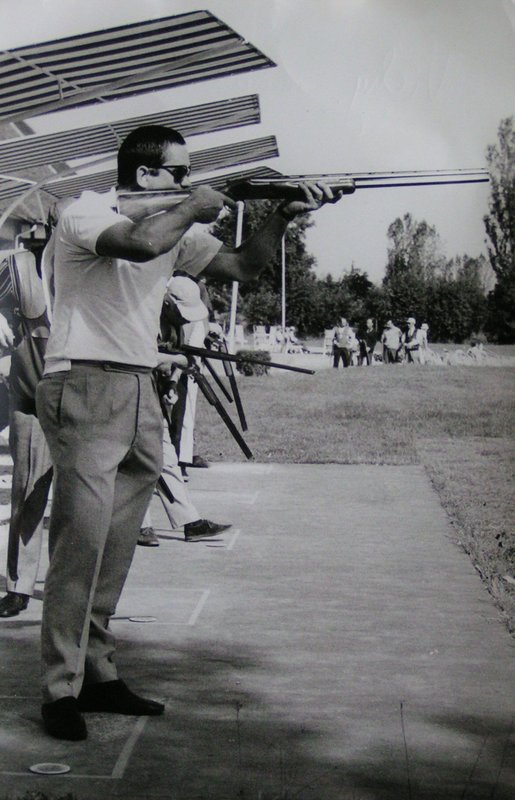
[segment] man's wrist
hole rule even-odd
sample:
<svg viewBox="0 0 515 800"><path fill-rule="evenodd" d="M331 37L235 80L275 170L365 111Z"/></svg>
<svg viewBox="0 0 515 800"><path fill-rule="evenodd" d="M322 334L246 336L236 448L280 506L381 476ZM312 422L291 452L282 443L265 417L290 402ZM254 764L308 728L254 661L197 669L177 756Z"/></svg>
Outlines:
<svg viewBox="0 0 515 800"><path fill-rule="evenodd" d="M295 218L296 214L291 215L293 214L286 212L287 204L283 203L283 204L279 205L277 209L276 210L279 215L285 220L290 223Z"/></svg>

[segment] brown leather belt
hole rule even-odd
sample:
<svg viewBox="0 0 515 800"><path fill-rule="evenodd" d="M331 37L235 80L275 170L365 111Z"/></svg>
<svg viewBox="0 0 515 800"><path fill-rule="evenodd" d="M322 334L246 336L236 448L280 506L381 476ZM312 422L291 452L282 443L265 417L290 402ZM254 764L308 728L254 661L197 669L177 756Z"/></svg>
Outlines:
<svg viewBox="0 0 515 800"><path fill-rule="evenodd" d="M152 368L147 366L121 363L120 362L100 361L92 360L72 359L70 363L73 366L87 366L115 372L128 373L147 374L152 372Z"/></svg>

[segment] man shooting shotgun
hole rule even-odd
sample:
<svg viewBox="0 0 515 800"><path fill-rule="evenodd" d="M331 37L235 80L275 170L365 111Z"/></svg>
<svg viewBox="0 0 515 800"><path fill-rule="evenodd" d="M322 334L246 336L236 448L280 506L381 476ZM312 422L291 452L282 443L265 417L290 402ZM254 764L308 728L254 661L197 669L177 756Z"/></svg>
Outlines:
<svg viewBox="0 0 515 800"><path fill-rule="evenodd" d="M64 209L55 231L53 323L46 354L44 375L37 389L37 409L54 464L54 492L49 532L50 561L46 582L42 624L43 721L47 732L56 738L78 740L88 736L83 712L104 712L142 716L163 714L164 705L134 694L118 676L114 658L115 640L109 626L126 579L146 509L162 469L162 416L151 373L159 363L164 370L188 365L186 355L157 354L159 319L166 286L176 268L189 274L241 281L254 279L276 253L289 222L297 215L312 211L341 197L320 181L301 182L301 198L280 203L255 234L235 250L227 247L196 224L213 222L224 206L235 206L232 198L206 185L191 189L189 153L182 135L175 130L159 126L145 126L132 131L121 144L118 155L118 189L105 194L86 192ZM149 191L184 193L188 195L159 214L132 213L122 194Z"/></svg>

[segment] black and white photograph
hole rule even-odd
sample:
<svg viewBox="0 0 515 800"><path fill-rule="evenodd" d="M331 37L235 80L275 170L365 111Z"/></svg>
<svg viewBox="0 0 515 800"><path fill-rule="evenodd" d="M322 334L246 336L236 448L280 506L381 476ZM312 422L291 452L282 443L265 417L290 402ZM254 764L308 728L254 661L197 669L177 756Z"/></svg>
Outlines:
<svg viewBox="0 0 515 800"><path fill-rule="evenodd" d="M0 0L0 800L514 800L515 791L515 0Z"/></svg>

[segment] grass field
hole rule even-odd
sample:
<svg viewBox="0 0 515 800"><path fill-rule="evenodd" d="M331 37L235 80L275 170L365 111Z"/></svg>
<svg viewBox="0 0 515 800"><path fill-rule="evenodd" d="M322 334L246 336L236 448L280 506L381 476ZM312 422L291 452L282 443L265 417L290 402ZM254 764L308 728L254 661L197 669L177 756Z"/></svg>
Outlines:
<svg viewBox="0 0 515 800"><path fill-rule="evenodd" d="M450 518L456 541L467 551L506 618L509 629L515 635L515 505L513 495L515 464L515 368L427 366L420 368L400 365L391 367L324 369L311 376L275 372L268 376L239 377L239 385L250 428L245 438L258 462L322 463L423 464ZM211 460L246 460L213 409L200 399L198 405L196 434L199 450Z"/></svg>

